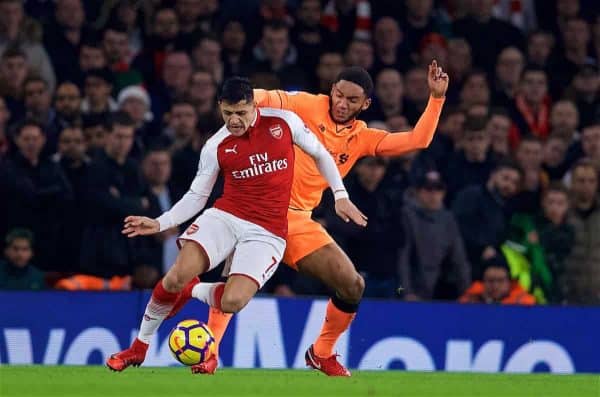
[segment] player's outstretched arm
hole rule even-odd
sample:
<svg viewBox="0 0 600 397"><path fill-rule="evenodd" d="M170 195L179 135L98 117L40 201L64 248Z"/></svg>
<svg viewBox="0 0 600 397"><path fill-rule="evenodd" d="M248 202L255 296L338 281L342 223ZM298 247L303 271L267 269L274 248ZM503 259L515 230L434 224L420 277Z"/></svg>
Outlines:
<svg viewBox="0 0 600 397"><path fill-rule="evenodd" d="M428 78L428 83L430 91L430 97L425 110L411 132L396 132L384 135L377 145L375 150L375 154L381 156L398 156L412 150L426 148L431 142L438 124L439 119L445 99L445 95L448 88L449 78L442 68L438 66L435 60L429 65ZM373 132L381 132L377 131L370 130Z"/></svg>

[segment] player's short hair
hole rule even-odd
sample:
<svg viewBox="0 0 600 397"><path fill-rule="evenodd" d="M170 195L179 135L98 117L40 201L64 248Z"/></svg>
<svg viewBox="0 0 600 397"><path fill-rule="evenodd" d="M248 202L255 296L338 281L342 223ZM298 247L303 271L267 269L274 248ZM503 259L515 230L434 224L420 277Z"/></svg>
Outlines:
<svg viewBox="0 0 600 397"><path fill-rule="evenodd" d="M254 101L253 88L250 81L247 78L235 76L228 79L223 83L219 97L219 102L226 102L230 104L238 104L241 100L249 103Z"/></svg>
<svg viewBox="0 0 600 397"><path fill-rule="evenodd" d="M122 111L118 111L113 113L108 117L105 125L108 133L112 132L114 126L116 125L130 127L135 127L135 122L130 115Z"/></svg>
<svg viewBox="0 0 600 397"><path fill-rule="evenodd" d="M11 245L15 240L20 239L24 239L28 241L32 246L34 241L34 236L33 232L28 229L24 228L14 228L8 232L5 238L5 242L6 246Z"/></svg>
<svg viewBox="0 0 600 397"><path fill-rule="evenodd" d="M363 90L367 98L371 97L374 89L374 84L372 79L369 73L364 69L358 66L352 66L344 69L337 77L333 83L336 83L342 80L348 81L356 84L360 86Z"/></svg>

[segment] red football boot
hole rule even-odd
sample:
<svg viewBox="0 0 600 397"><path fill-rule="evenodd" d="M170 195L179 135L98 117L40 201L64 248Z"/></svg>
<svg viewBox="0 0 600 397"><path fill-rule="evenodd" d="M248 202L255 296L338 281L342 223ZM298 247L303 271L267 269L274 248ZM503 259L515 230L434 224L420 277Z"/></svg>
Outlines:
<svg viewBox="0 0 600 397"><path fill-rule="evenodd" d="M120 352L112 355L110 357L106 362L106 364L111 370L119 372L130 366L140 366L143 362L149 345L136 338L131 347Z"/></svg>
<svg viewBox="0 0 600 397"><path fill-rule="evenodd" d="M173 307L165 319L169 319L175 316L185 305L192 297L191 293L193 288L196 284L200 283L199 277L194 277L184 288L178 296L175 302Z"/></svg>
<svg viewBox="0 0 600 397"><path fill-rule="evenodd" d="M204 374L213 375L216 371L218 364L218 359L213 355L207 361L191 366L191 370L193 374Z"/></svg>
<svg viewBox="0 0 600 397"><path fill-rule="evenodd" d="M312 368L320 371L324 373L329 376L339 376L350 377L351 375L350 371L337 361L337 354L332 355L326 358L322 358L316 355L313 349L313 344L308 349L305 354L306 365Z"/></svg>

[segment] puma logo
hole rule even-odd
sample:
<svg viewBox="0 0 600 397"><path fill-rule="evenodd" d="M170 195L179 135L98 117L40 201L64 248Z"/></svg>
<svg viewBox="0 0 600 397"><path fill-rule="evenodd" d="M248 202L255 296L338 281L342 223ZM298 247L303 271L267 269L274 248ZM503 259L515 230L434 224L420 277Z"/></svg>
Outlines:
<svg viewBox="0 0 600 397"><path fill-rule="evenodd" d="M237 149L237 144L235 145L231 148L225 148L224 151L226 154L229 153L237 154L236 147Z"/></svg>

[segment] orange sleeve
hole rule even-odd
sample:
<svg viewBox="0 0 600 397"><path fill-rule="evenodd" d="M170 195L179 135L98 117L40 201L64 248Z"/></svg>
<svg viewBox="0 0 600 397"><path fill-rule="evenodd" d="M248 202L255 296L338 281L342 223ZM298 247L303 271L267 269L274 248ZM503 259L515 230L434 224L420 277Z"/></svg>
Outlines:
<svg viewBox="0 0 600 397"><path fill-rule="evenodd" d="M426 148L432 140L436 129L445 99L446 98L438 98L430 97L425 110L411 132L400 132L390 133L382 139L376 147L375 154L381 156L397 156L416 149Z"/></svg>
<svg viewBox="0 0 600 397"><path fill-rule="evenodd" d="M306 108L310 108L311 102L314 107L314 103L313 99L317 96L301 91L295 92L289 92L281 90L275 90L253 89L254 97L256 102L259 107L269 107L286 110L289 110L297 113Z"/></svg>

